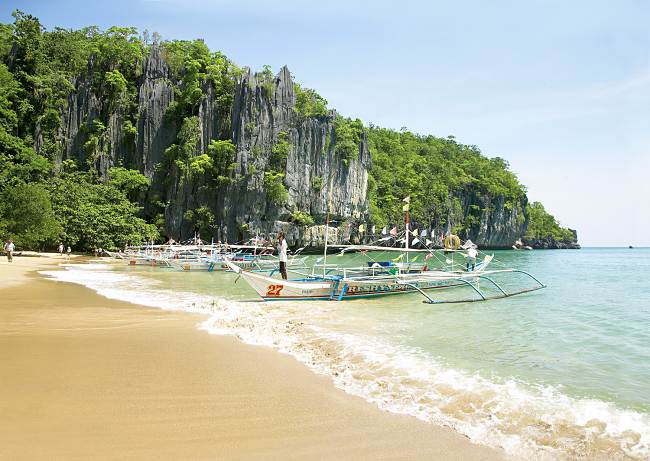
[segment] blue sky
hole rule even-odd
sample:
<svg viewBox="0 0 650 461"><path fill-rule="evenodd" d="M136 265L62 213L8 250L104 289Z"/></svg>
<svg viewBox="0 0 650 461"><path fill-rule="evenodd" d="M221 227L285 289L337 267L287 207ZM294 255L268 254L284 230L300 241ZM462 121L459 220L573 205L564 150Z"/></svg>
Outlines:
<svg viewBox="0 0 650 461"><path fill-rule="evenodd" d="M46 27L67 27L126 25L158 32L165 38L189 39L202 37L213 50L221 50L240 65L259 69L266 63L276 69L286 64L300 83L316 89L343 115L361 118L364 122L398 129L404 125L413 131L441 136L455 135L460 142L479 146L485 155L504 157L528 188L530 200L540 200L564 225L577 229L582 245L650 245L650 1L414 1L344 1L314 2L287 0L281 2L200 0L22 1L5 0L0 6L2 22L12 22L11 11L16 8L38 16Z"/></svg>

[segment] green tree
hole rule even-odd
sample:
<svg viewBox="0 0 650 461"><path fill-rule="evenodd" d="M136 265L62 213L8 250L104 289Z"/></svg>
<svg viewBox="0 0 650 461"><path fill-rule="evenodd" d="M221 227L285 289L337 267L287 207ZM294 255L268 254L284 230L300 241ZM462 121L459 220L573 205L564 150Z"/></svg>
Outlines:
<svg viewBox="0 0 650 461"><path fill-rule="evenodd" d="M41 249L54 243L61 233L62 229L53 212L49 192L44 185L37 183L19 183L0 191L0 233L13 239L18 247L26 249Z"/></svg>
<svg viewBox="0 0 650 461"><path fill-rule="evenodd" d="M305 88L294 82L294 91L296 98L294 109L297 113L304 117L326 117L329 113L327 106L328 102L313 89Z"/></svg>
<svg viewBox="0 0 650 461"><path fill-rule="evenodd" d="M334 122L336 141L335 148L337 154L341 157L347 166L351 160L355 159L359 156L360 143L364 130L363 123L358 119L354 120L350 119L346 119L338 115Z"/></svg>
<svg viewBox="0 0 650 461"><path fill-rule="evenodd" d="M284 173L265 172L264 177L264 186L268 199L273 203L280 206L286 204L288 197L288 192L284 184Z"/></svg>
<svg viewBox="0 0 650 461"><path fill-rule="evenodd" d="M145 176L136 170L127 169L122 167L114 167L109 170L109 184L112 186L125 193L130 200L136 202L143 199L150 186L150 180Z"/></svg>
<svg viewBox="0 0 650 461"><path fill-rule="evenodd" d="M213 167L217 177L217 181L221 183L226 183L229 179L229 175L232 170L231 166L232 166L235 160L236 152L236 146L229 140L212 140L208 147L208 154L212 160Z"/></svg>
<svg viewBox="0 0 650 461"><path fill-rule="evenodd" d="M278 133L276 141L273 145L271 150L273 155L271 156L270 163L271 169L276 172L285 172L288 156L291 150L292 146L289 142L289 137L287 132L282 131Z"/></svg>
<svg viewBox="0 0 650 461"><path fill-rule="evenodd" d="M208 206L202 206L193 210L187 210L184 214L184 219L192 223L197 231L205 238L213 235L215 218L214 215Z"/></svg>
<svg viewBox="0 0 650 461"><path fill-rule="evenodd" d="M140 209L137 205L128 200L124 192L109 184L94 183L92 175L76 173L54 180L51 186L52 203L54 211L63 226L63 238L71 245L79 249L88 250L98 247L109 249L121 248L128 244L138 244L150 238L159 236L155 226L147 223L137 215Z"/></svg>
<svg viewBox="0 0 650 461"><path fill-rule="evenodd" d="M402 198L411 195L411 218L425 226L442 226L453 223L458 226L457 230L469 230L480 225L481 209L476 209L477 203L469 203L476 207L464 210L459 201L460 197L483 201L503 201L507 209L513 210L520 207L526 191L503 159L497 158L490 159L482 155L478 148L458 143L454 138L445 138L417 135L406 130L398 131L371 126L368 131L368 139L372 162L368 186L372 219L375 223L383 226L391 222L399 222L403 219ZM523 216L524 210L518 209L519 214Z"/></svg>
<svg viewBox="0 0 650 461"><path fill-rule="evenodd" d="M314 224L314 219L309 213L298 210L294 210L291 214L289 221L294 223L300 226L309 226Z"/></svg>
<svg viewBox="0 0 650 461"><path fill-rule="evenodd" d="M109 104L113 105L117 103L120 99L122 95L126 92L128 84L127 81L119 70L115 70L106 72L104 78L106 86L106 91L109 103Z"/></svg>

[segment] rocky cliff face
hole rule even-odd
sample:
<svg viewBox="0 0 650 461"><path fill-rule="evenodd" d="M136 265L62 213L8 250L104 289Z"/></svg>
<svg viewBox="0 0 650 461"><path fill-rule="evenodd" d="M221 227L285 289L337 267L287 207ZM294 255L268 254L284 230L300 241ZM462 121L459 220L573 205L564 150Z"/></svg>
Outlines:
<svg viewBox="0 0 650 461"><path fill-rule="evenodd" d="M75 91L69 95L67 106L62 114L61 149L57 163L70 158L92 162L103 176L110 167L120 165L138 170L153 180L150 197L167 203L164 213L167 232L170 237L183 239L194 235L194 225L185 218L185 212L206 205L215 215L212 237L216 240L236 241L258 234L262 235L284 230L290 243L304 245L317 245L324 235L320 225L329 210L333 221L368 220L367 179L371 162L366 140L362 139L358 147L358 155L346 165L336 154L335 113L323 117L311 118L303 117L294 110L295 103L294 84L289 70L285 67L271 80L248 72L236 83L232 107L218 108L212 85L206 81L202 88L204 96L198 110L201 137L196 156L205 152L211 140L230 139L236 147L236 157L229 184L217 185L203 178L182 181L178 174L164 175L157 168L163 160L167 148L175 142L178 126L165 115L173 100L175 83L159 48L154 46L144 62L138 89L137 110L134 114L136 133L132 138L122 129L127 118L120 107L112 108L98 96L92 86L93 64L89 63L88 72L74 80ZM289 194L286 202L278 206L268 199L264 184L264 175L270 168L273 147L281 132L290 145L284 172L284 185ZM100 135L95 157L88 160L88 149L83 147L90 138L94 119L109 120ZM301 211L312 216L315 222L312 228L288 223L293 211ZM350 237L348 233L332 230L334 242ZM230 114L227 120L217 114ZM145 209L151 208L151 203L145 203Z"/></svg>
<svg viewBox="0 0 650 461"><path fill-rule="evenodd" d="M513 243L525 233L528 222L523 210L526 210L527 198L523 198L514 206L508 206L504 198L479 197L474 194L470 194L461 198L464 216L473 215L473 210L478 207L478 212L474 213L479 219L478 224L469 228L462 236L471 240L480 246L494 248L505 248L510 249Z"/></svg>
<svg viewBox="0 0 650 461"><path fill-rule="evenodd" d="M236 82L231 106L221 108L211 83L205 81L202 86L203 98L198 108L200 143L194 155L204 154L212 140L231 140L237 150L227 183L218 183L206 177L183 179L177 171L161 171L166 149L176 141L179 123L166 115L180 83L174 79L160 49L154 45L144 62L137 86L137 100L117 105L101 98L92 86L93 62L89 62L87 72L74 80L75 91L69 95L66 108L62 110L61 147L56 163L72 158L89 162L105 177L110 167L119 165L139 170L152 180L151 192L143 205L150 217L162 210L167 235L178 240L194 236L195 224L187 218L187 211L206 206L214 217L210 234L203 238L233 242L257 235L267 235L283 230L292 245L321 246L324 240L325 218L329 210L333 224L329 238L332 243L366 240L356 232L358 224L370 221L367 188L371 158L365 136L360 139L357 155L346 164L336 152L335 111L324 117L305 117L294 110L296 99L293 80L286 66L273 78L247 72ZM473 214L475 221L463 234L483 247L508 247L525 233L527 222L524 214L525 200L513 209L508 209L503 200L470 195L460 197L461 213L448 221L451 227ZM271 200L265 186L265 172L272 171L273 149L282 137L289 143L286 165L282 165L283 184L288 193L288 199L279 205ZM292 214L297 211L308 214L314 219L314 225L302 226L290 222ZM434 243L440 245L449 228L434 229ZM98 141L93 151L86 145L93 135ZM104 120L102 129L93 128L93 120ZM135 130L124 129L129 123Z"/></svg>
<svg viewBox="0 0 650 461"><path fill-rule="evenodd" d="M458 203L457 209L446 217L446 224L442 226L435 226L431 228L424 223L411 222L411 230L417 229L420 234L426 229L426 237L417 237L421 241L428 239L432 241L432 246L440 248L444 247L444 238L450 233L454 232L458 225L462 225L463 229L455 232L464 240L470 239L482 248L505 249L510 249L514 242L519 239L526 231L528 219L524 212L527 201L525 196L514 206L509 206L503 197L494 198L487 196L482 196L472 193L449 197L450 201ZM369 236L363 240L369 241L374 238ZM416 237L412 235L411 240Z"/></svg>
<svg viewBox="0 0 650 461"><path fill-rule="evenodd" d="M573 238L571 242L559 241L551 237L543 239L523 239L523 243L530 246L535 249L580 249L581 247L578 243L577 234L577 230L569 229L573 235Z"/></svg>
<svg viewBox="0 0 650 461"><path fill-rule="evenodd" d="M233 227L245 225L250 233L286 230L290 243L312 245L314 231L310 229L286 225L292 210L307 211L317 222L324 222L328 209L335 220L368 219L367 180L371 162L365 138L359 144L357 157L347 165L335 154L336 138L333 122L335 114L318 118L304 118L294 111L295 102L294 85L288 69L284 67L271 82L263 81L249 72L237 84L232 113L233 138L237 151L235 174L243 179L228 189L218 210L224 238L234 236ZM266 200L264 188L264 173L269 170L273 146L281 133L286 134L290 147L287 158L284 183L288 191L287 204L278 206Z"/></svg>

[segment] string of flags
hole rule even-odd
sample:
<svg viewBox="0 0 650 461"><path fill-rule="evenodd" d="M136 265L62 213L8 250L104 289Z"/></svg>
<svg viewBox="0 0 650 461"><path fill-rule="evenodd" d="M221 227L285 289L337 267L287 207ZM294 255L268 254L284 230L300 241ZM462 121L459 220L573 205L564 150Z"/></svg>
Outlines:
<svg viewBox="0 0 650 461"><path fill-rule="evenodd" d="M434 230L422 229L415 228L409 231L409 232L413 238L413 242L424 242L428 245L432 244L434 239L436 238ZM398 236L398 226L395 226L389 229L386 225L378 232L383 236ZM358 226L358 232L363 235L368 229L367 224L363 223ZM370 235L377 235L377 229L374 224L370 229ZM389 239L390 237L381 239L378 241L384 241Z"/></svg>
<svg viewBox="0 0 650 461"><path fill-rule="evenodd" d="M423 243L427 246L431 245L436 237L434 230L422 229L415 228L409 231L409 232L413 238L411 241L411 245L415 245L419 243ZM384 226L379 233L384 237L378 240L380 242L388 240L398 235L398 228L395 226L389 229L388 226ZM402 211L406 212L410 211L410 206L411 200L410 195L401 200L404 202L402 207ZM368 228L364 222L358 225L358 230L360 234L364 234ZM377 229L375 225L371 225L370 232L372 235L376 235ZM404 241L405 239L400 240Z"/></svg>
<svg viewBox="0 0 650 461"><path fill-rule="evenodd" d="M431 239L435 238L435 234L433 230L421 229L421 230L416 228L409 231L409 232L413 238L419 241L426 241L428 246L432 241ZM395 226L389 229L386 225L378 232L383 236L388 236L386 235L395 236L398 234L398 228L399 227ZM363 223L358 226L358 232L361 234L365 233L368 229L366 224ZM374 224L370 229L370 235L377 235L377 229Z"/></svg>

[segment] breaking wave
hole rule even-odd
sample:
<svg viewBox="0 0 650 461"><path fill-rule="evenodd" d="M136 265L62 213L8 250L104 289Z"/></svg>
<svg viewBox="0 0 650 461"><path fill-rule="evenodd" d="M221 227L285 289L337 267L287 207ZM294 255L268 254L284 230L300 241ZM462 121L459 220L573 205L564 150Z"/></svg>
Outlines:
<svg viewBox="0 0 650 461"><path fill-rule="evenodd" d="M573 398L550 386L539 386L511 379L489 378L445 366L425 351L415 347L395 345L369 334L349 333L332 328L320 320L336 314L329 303L274 303L244 302L185 291L171 291L161 282L145 276L111 270L104 264L69 264L62 270L40 272L51 279L84 285L109 298L169 310L180 310L202 314L208 317L199 323L199 328L212 334L234 335L246 343L271 347L293 356L316 372L329 376L337 387L351 394L361 397L387 411L411 415L425 421L450 427L467 436L474 442L501 448L513 456L539 459L650 459L650 414L619 408L612 403L594 399Z"/></svg>

